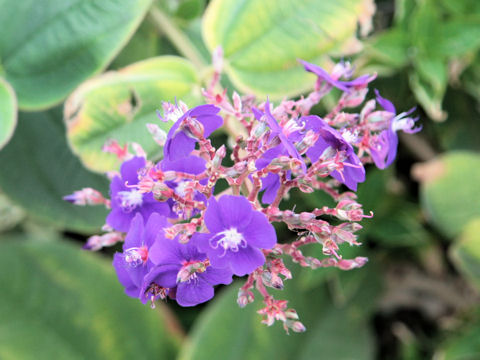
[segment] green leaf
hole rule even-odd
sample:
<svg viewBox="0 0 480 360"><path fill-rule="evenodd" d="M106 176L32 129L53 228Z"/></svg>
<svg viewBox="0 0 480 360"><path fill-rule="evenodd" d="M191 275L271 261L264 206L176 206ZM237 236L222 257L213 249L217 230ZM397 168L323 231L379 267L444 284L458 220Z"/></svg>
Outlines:
<svg viewBox="0 0 480 360"><path fill-rule="evenodd" d="M0 78L0 149L4 147L7 142L9 141L13 134L17 121L17 102L15 94L11 87L4 79Z"/></svg>
<svg viewBox="0 0 480 360"><path fill-rule="evenodd" d="M70 152L65 139L65 130L62 124L60 111L51 111L41 113L20 113L19 123L14 136L7 146L0 153L0 187L7 196L15 203L21 206L32 217L61 229L66 229L88 233L98 230L104 223L107 212L102 206L91 207L80 207L63 201L62 197L84 187L93 187L107 195L107 178L86 171L75 156Z"/></svg>
<svg viewBox="0 0 480 360"><path fill-rule="evenodd" d="M118 71L106 73L83 84L66 100L64 111L64 115L67 126L67 136L73 152L78 155L85 166L91 170L101 172L118 169L119 161L114 155L102 152L102 147L107 140L114 139L123 145L128 142L138 142L151 157L160 153L160 148L155 142L146 127L146 123L156 123L167 132L171 124L161 122L156 114L156 110L160 108L162 101L174 102L176 98L185 102L189 105L196 105L200 97L200 87L198 78L194 68L187 60L172 56L163 56L138 62Z"/></svg>
<svg viewBox="0 0 480 360"><path fill-rule="evenodd" d="M442 121L446 119L447 115L442 109L442 103L446 90L448 82L447 67L446 63L439 58L417 57L415 60L415 67L409 78L411 88L414 93L416 98L420 103L431 119L438 121Z"/></svg>
<svg viewBox="0 0 480 360"><path fill-rule="evenodd" d="M270 0L260 1L212 0L208 6L203 18L203 38L210 52L220 45L224 49L225 71L235 85L244 92L252 92L260 96L268 95L272 98L279 98L289 95L296 95L313 87L315 77L311 74L306 73L296 60L301 59L314 62L324 61L324 55L333 50L344 54L341 48L355 36L358 17L368 18L369 2L361 0L326 0L322 1L308 0Z"/></svg>
<svg viewBox="0 0 480 360"><path fill-rule="evenodd" d="M432 129L438 142L440 143L443 150L463 150L480 151L480 143L474 134L480 134L480 110L475 99L465 94L465 87L455 89L449 86L444 101L444 107L449 115L448 121L442 123L436 124ZM480 88L477 83L474 83L475 78L473 77L468 79L469 83L464 82L464 85L472 85L472 90L475 86L480 96ZM467 74L465 74L465 80L467 80Z"/></svg>
<svg viewBox="0 0 480 360"><path fill-rule="evenodd" d="M349 296L355 295L355 300L344 304L335 304L330 301L326 287L322 287L307 291L297 287L300 279L294 275L295 280L285 282L285 291L274 291L274 297L289 300L288 306L297 309L301 321L307 326L307 332L302 334L291 333L290 337L286 335L281 325L277 323L270 327L260 323L261 317L255 311L262 307L261 298L258 294L256 302L242 309L236 303L238 288L233 285L214 300L198 319L191 333L191 341L182 349L178 360L187 360L216 359L221 352L223 360L244 360L264 358L275 359L307 359L318 358L318 354L322 354L322 359L371 359L373 355L373 340L367 321L370 311L365 301L371 304L378 291L360 281L356 281L356 292L352 287ZM355 336L356 341L349 341ZM351 272L342 274L350 276ZM366 269L356 270L360 272ZM350 340L345 342L346 337Z"/></svg>
<svg viewBox="0 0 480 360"><path fill-rule="evenodd" d="M480 323L477 319L476 323L470 325L466 328L461 330L460 334L456 334L450 339L448 339L446 343L435 358L446 360L476 360L480 358Z"/></svg>
<svg viewBox="0 0 480 360"><path fill-rule="evenodd" d="M158 55L161 51L161 42L159 38L157 30L151 21L145 20L141 24L133 36L127 44L115 58L108 68L113 69L118 69L139 61L147 59Z"/></svg>
<svg viewBox="0 0 480 360"><path fill-rule="evenodd" d="M174 17L178 23L185 23L186 21L190 21L201 16L205 7L206 0L157 0L155 5L159 7L164 13L170 17Z"/></svg>
<svg viewBox="0 0 480 360"><path fill-rule="evenodd" d="M2 26L2 37L0 41L0 66L5 73L5 77L12 85L17 95L20 109L28 110L44 109L58 103L83 81L94 74L104 69L125 44L132 35L148 9L152 0L106 0L99 2L95 0L67 0L63 1L51 0L38 1L34 0L0 0L0 22Z"/></svg>
<svg viewBox="0 0 480 360"><path fill-rule="evenodd" d="M183 0L178 3L178 7L175 13L176 17L181 18L187 20L191 20L202 15L202 13L205 7L205 0Z"/></svg>
<svg viewBox="0 0 480 360"><path fill-rule="evenodd" d="M418 173L421 183L421 203L424 211L433 224L448 237L456 237L470 220L480 216L480 176L480 156L473 152L449 152L437 159L418 168Z"/></svg>
<svg viewBox="0 0 480 360"><path fill-rule="evenodd" d="M167 327L166 315L161 311L154 311L140 302L125 295L110 263L102 259L98 255L82 251L79 246L73 246L64 241L36 241L15 238L0 243L0 284L2 291L0 302L0 359L143 359L172 358L176 351L178 341Z"/></svg>
<svg viewBox="0 0 480 360"><path fill-rule="evenodd" d="M458 241L450 248L450 255L452 259L457 266L472 282L475 285L480 289L480 217L469 222L465 227Z"/></svg>
<svg viewBox="0 0 480 360"><path fill-rule="evenodd" d="M408 49L410 45L409 35L400 28L394 28L377 35L368 42L364 52L359 61L363 72L377 72L384 76L390 75L408 64L409 58L409 53Z"/></svg>
<svg viewBox="0 0 480 360"><path fill-rule="evenodd" d="M0 233L9 230L17 225L23 219L25 215L23 211L18 207L12 204L4 194L0 192Z"/></svg>
<svg viewBox="0 0 480 360"><path fill-rule="evenodd" d="M468 53L472 53L476 51L480 48L480 14L474 17L463 17L446 22L440 29L441 35L441 40L438 45L442 53L449 58L453 58L463 56Z"/></svg>

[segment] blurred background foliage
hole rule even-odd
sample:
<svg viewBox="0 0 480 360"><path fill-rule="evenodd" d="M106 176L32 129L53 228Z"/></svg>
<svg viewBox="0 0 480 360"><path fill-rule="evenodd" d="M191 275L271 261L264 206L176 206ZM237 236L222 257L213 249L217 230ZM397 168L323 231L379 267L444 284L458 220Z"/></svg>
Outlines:
<svg viewBox="0 0 480 360"><path fill-rule="evenodd" d="M141 0L67 1L0 0L0 250L0 359L122 359L350 359L480 359L480 154L480 2L476 0L326 0L322 1L292 0ZM191 309L178 308L174 303L159 304L154 311L125 296L110 264L113 248L94 255L80 250L83 241L102 227L106 211L100 208L79 208L62 201L62 196L89 185L107 194L109 184L101 173L119 167L116 158L99 150L106 139L133 140L141 144L155 160L160 154L144 126L155 121L161 102L178 98L193 106L201 102L201 91L212 73L210 53L220 44L225 53L224 85L241 93L252 92L261 99L300 95L311 87L315 79L297 64L298 57L331 68L333 61L343 58L354 62L358 71L379 73L374 85L402 111L417 105L423 132L402 137L397 160L386 172L367 167L367 181L359 186L358 196L366 211L374 211L375 218L363 220L362 248L342 248L344 256L368 256L370 261L363 269L345 272L335 269L308 270L291 263L294 277L276 297L288 299L308 328L306 333L287 336L278 324L271 328L261 325L256 303L239 310L235 300L239 284L217 290L218 296L210 303ZM283 205L301 210L329 204L322 194L293 194ZM281 228L280 239L289 240L292 235ZM313 247L307 250L321 257L320 249ZM326 108L334 101L334 96L323 103ZM221 133L215 141L226 141Z"/></svg>

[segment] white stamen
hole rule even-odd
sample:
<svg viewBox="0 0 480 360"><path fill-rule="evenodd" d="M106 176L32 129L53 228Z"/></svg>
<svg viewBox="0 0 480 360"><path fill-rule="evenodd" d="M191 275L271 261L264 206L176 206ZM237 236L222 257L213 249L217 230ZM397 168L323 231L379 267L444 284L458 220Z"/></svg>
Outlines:
<svg viewBox="0 0 480 360"><path fill-rule="evenodd" d="M297 131L303 130L306 124L303 121L300 125L296 120L292 119L291 118L283 127L283 132L287 137L294 132Z"/></svg>
<svg viewBox="0 0 480 360"><path fill-rule="evenodd" d="M229 229L218 233L213 237L209 241L210 245L213 249L217 249L219 246L223 248L225 252L221 255L224 256L228 250L234 252L238 252L240 247L245 248L247 247L247 243L242 234L238 232L234 227Z"/></svg>
<svg viewBox="0 0 480 360"><path fill-rule="evenodd" d="M177 186L176 186L174 190L177 195L183 198L186 194L186 190L188 186L188 182L186 181L180 181Z"/></svg>
<svg viewBox="0 0 480 360"><path fill-rule="evenodd" d="M351 144L356 143L358 139L358 135L356 132L352 132L347 130L345 131L343 131L342 136L344 139L346 141Z"/></svg>
<svg viewBox="0 0 480 360"><path fill-rule="evenodd" d="M415 124L414 120L413 119L408 117L404 118L402 117L406 115L406 113L401 113L393 119L392 124L392 131L396 131L400 130L405 131L411 130Z"/></svg>
<svg viewBox="0 0 480 360"><path fill-rule="evenodd" d="M119 200L121 208L126 212L130 212L136 208L137 207L142 205L143 201L143 197L142 193L138 190L137 189L133 189L129 191L121 191L117 193L117 199Z"/></svg>

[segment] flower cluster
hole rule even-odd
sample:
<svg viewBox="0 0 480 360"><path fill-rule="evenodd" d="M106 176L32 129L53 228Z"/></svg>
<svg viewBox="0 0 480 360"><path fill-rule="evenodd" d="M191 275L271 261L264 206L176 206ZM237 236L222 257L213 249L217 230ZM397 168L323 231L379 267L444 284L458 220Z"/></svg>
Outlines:
<svg viewBox="0 0 480 360"><path fill-rule="evenodd" d="M286 330L305 331L294 309L287 309L287 301L274 299L267 288L282 289L284 281L293 277L283 260L286 256L305 268L336 267L346 271L366 264L367 258L344 259L340 253L340 244L359 245L355 233L362 227L357 223L366 216L354 193L365 178L364 164L373 162L380 169L389 166L395 157L398 143L397 131L416 132L415 119L408 117L411 111L397 115L394 106L376 91L376 98L365 102L369 83L376 77L366 75L350 80L353 72L348 63L339 63L330 74L316 65L302 62L306 70L318 75L314 91L298 100L285 100L275 106L268 100L258 103L253 96L241 97L235 92L231 100L219 86L219 72L204 94L207 103L190 109L181 102L174 104L164 103L162 121L170 124L168 135L156 124L149 124L148 129L157 143L163 147L163 159L156 163L147 160L143 151L135 144L136 155L112 141L104 147L123 161L119 173L111 175L110 200L88 187L64 198L78 205L104 204L111 209L106 221L105 234L91 237L85 247L94 250L123 241L123 252L115 254L113 264L127 295L152 304L158 299L173 298L182 306L193 306L212 299L215 285L232 283L232 276L248 276L238 295L238 304L242 307L255 300L254 289L263 297L265 307L259 311L268 326L280 319ZM294 187L305 193L321 190L331 196L337 205L333 208L322 206L305 213L282 208L282 201ZM336 106L323 117L310 114L310 109L335 87L342 92ZM222 126L233 138L229 151L225 145L215 148L208 137ZM292 242L279 244L273 225L276 221L285 223L296 235ZM301 248L308 244L317 244L322 247L324 256L320 258L305 256ZM226 181L230 187L222 192L215 190L218 180ZM346 110L360 107L359 113ZM331 223L325 219L337 218ZM231 161L227 164L227 152Z"/></svg>

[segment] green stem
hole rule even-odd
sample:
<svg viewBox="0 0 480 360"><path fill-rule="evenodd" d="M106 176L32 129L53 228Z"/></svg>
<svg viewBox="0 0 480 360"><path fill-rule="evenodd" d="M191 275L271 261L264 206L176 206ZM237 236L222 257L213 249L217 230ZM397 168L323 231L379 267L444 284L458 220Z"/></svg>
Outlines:
<svg viewBox="0 0 480 360"><path fill-rule="evenodd" d="M190 40L165 13L156 7L154 5L150 10L149 14L158 30L165 35L179 52L180 53L192 62L199 72L203 72L207 66L198 50Z"/></svg>

